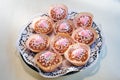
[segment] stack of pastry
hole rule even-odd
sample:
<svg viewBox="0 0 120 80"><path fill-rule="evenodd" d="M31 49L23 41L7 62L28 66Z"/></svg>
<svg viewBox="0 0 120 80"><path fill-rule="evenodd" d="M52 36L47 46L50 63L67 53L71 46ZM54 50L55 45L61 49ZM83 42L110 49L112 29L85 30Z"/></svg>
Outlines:
<svg viewBox="0 0 120 80"><path fill-rule="evenodd" d="M51 72L57 70L57 68L61 66L63 61L63 57L65 59L73 65L76 66L81 66L87 63L89 59L90 55L90 45L94 43L97 37L97 33L92 27L93 19L93 15L90 13L86 12L82 12L75 15L74 19L68 19L68 9L65 5L61 4L62 5L52 5L50 8L47 16L41 16L34 19L33 20L31 26L31 27L33 30L33 34L31 34L26 42L26 46L28 49L29 50L36 53L34 60L35 64L42 70L46 72Z"/></svg>

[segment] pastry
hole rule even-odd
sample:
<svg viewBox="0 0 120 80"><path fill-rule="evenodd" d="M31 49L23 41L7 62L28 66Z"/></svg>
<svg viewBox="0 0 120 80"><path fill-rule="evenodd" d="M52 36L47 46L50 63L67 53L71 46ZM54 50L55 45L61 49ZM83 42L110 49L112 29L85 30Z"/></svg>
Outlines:
<svg viewBox="0 0 120 80"><path fill-rule="evenodd" d="M58 54L63 55L66 50L67 50L70 45L74 43L73 39L67 34L63 33L58 33L53 39L51 43L51 46L52 50L56 53L60 53Z"/></svg>
<svg viewBox="0 0 120 80"><path fill-rule="evenodd" d="M58 4L60 5L55 4L57 5L52 5L49 10L49 16L55 21L61 20L66 18L68 13L68 9L65 5L61 4L62 5Z"/></svg>
<svg viewBox="0 0 120 80"><path fill-rule="evenodd" d="M71 63L76 66L81 66L85 64L85 62L86 64L90 56L90 47L88 45L81 43L76 43L72 45L71 45L65 53L64 55L67 60Z"/></svg>
<svg viewBox="0 0 120 80"><path fill-rule="evenodd" d="M28 39L26 42L26 47L30 50L34 52L40 52L48 48L49 44L49 37L47 35L41 34L32 34Z"/></svg>
<svg viewBox="0 0 120 80"><path fill-rule="evenodd" d="M52 32L53 28L53 22L50 18L46 16L41 16L43 17L35 18L32 23L32 27L36 33L48 34Z"/></svg>
<svg viewBox="0 0 120 80"><path fill-rule="evenodd" d="M93 22L93 15L90 13L86 12L82 12L78 14L77 14L75 18L74 19L74 23L77 29L78 26L79 27L91 27Z"/></svg>
<svg viewBox="0 0 120 80"><path fill-rule="evenodd" d="M34 58L34 62L38 65L39 68L46 72L50 72L54 71L61 65L62 61L62 56L61 56L58 54L54 53L50 51L46 51L41 53L36 54Z"/></svg>
<svg viewBox="0 0 120 80"><path fill-rule="evenodd" d="M69 20L63 20L56 22L54 25L54 30L55 34L60 33L69 33L67 34L71 35L73 31L75 26L74 27L73 21Z"/></svg>
<svg viewBox="0 0 120 80"><path fill-rule="evenodd" d="M81 27L77 29L73 32L72 37L75 41L80 43L84 43L88 45L91 45L96 39L98 35L97 35L96 31L92 28L83 28Z"/></svg>

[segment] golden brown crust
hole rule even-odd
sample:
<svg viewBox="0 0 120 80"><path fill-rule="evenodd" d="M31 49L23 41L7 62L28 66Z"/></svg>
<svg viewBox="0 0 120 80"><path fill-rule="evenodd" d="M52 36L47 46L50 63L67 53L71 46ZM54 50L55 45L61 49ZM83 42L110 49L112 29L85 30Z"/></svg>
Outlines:
<svg viewBox="0 0 120 80"><path fill-rule="evenodd" d="M35 52L39 52L43 51L48 48L49 44L49 37L47 35L41 34L32 34L28 39L26 42L26 47L32 51Z"/></svg>
<svg viewBox="0 0 120 80"><path fill-rule="evenodd" d="M69 20L63 20L56 22L54 25L54 30L55 34L60 33L69 33L67 34L71 35L75 27L73 21Z"/></svg>
<svg viewBox="0 0 120 80"><path fill-rule="evenodd" d="M74 23L76 28L81 27L86 27L84 28L88 27L91 27L93 22L93 15L91 13L87 12L79 12L81 13L77 14L73 21L74 21Z"/></svg>
<svg viewBox="0 0 120 80"><path fill-rule="evenodd" d="M64 53L68 48L68 47L74 43L74 41L71 37L70 35L69 37L69 34L62 33L58 33L53 39L51 42L51 47L54 52L60 54L61 55L65 54Z"/></svg>
<svg viewBox="0 0 120 80"><path fill-rule="evenodd" d="M50 6L48 14L49 14L50 17L52 18L53 20L58 21L59 20L65 19L67 17L67 14L68 14L68 9L67 6L64 5L64 4L59 4L60 5L56 4L56 5L52 5L52 6ZM56 12L58 12L57 14ZM56 11L56 10L58 10ZM60 13L59 13L60 12Z"/></svg>
<svg viewBox="0 0 120 80"><path fill-rule="evenodd" d="M45 16L41 16L43 17L39 17L34 19L33 18L32 27L36 33L48 34L52 32L53 28L53 25L54 23L49 17Z"/></svg>
<svg viewBox="0 0 120 80"><path fill-rule="evenodd" d="M46 62L42 63L43 60L44 62L44 59L41 59L42 55L44 54L45 56L46 52L44 52L42 53L35 54L37 55L34 57L34 61L36 65L37 64L39 68L46 72L50 72L54 71L61 65L62 61L62 56L61 56L58 54L52 52L51 51L52 55L51 54L48 58L46 57L48 60L50 59L48 59L51 55L53 59L54 58L56 58L50 61L49 60L48 63ZM50 62L52 63L50 64L49 62ZM48 52L48 51L47 50L47 52ZM40 61L41 60L41 63ZM45 66L46 65L48 66Z"/></svg>
<svg viewBox="0 0 120 80"><path fill-rule="evenodd" d="M96 31L94 30L96 29L90 28L83 28L81 27L77 29L73 32L72 37L75 41L80 43L84 43L88 45L90 45L97 39L98 35ZM84 33L86 34L82 34L82 32ZM88 36L86 36L87 33ZM88 34L88 32L89 32L89 33Z"/></svg>
<svg viewBox="0 0 120 80"><path fill-rule="evenodd" d="M81 66L85 64L85 62L86 64L90 56L90 47L88 45L80 43L76 43L76 44L71 45L65 53L64 55L67 60L74 65L79 66ZM82 49L86 51L85 53L79 54L75 57L73 56L69 56L76 50L78 49ZM81 56L79 59L78 56ZM73 57L74 57L74 58L73 59ZM78 58L78 59L77 60L77 58Z"/></svg>

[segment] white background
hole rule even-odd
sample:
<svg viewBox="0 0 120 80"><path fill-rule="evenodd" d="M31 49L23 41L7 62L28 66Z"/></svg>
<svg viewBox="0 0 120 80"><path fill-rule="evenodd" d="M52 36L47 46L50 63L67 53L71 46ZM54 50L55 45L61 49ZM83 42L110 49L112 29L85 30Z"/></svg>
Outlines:
<svg viewBox="0 0 120 80"><path fill-rule="evenodd" d="M94 14L94 21L97 23L102 25L102 30L104 34L105 40L105 41L101 57L99 57L100 60L92 67L85 70L69 76L60 77L58 78L52 79L55 80L120 80L120 47L119 49L120 41L120 0L58 0L10 0L0 0L0 80L46 80L46 79L40 76L35 72L25 65L18 54L17 55L16 46L16 41L18 37L18 35L23 25L25 25L29 20L32 16L40 12L47 12L48 9L51 4L62 3L63 3L68 6L69 10L79 11L85 11L90 12ZM52 80L51 78L47 80Z"/></svg>

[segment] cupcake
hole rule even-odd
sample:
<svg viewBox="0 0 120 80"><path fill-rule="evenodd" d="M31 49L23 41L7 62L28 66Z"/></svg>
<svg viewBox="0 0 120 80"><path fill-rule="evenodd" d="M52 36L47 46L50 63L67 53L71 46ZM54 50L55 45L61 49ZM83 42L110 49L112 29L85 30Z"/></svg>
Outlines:
<svg viewBox="0 0 120 80"><path fill-rule="evenodd" d="M98 35L97 35L96 31L92 28L81 28L81 27L77 29L73 32L72 37L75 41L76 42L83 43L89 45L91 45L96 39Z"/></svg>
<svg viewBox="0 0 120 80"><path fill-rule="evenodd" d="M38 65L39 68L46 72L50 72L54 71L61 65L62 61L62 56L61 56L58 54L54 53L50 51L46 51L41 53L36 54L34 58L34 62Z"/></svg>
<svg viewBox="0 0 120 80"><path fill-rule="evenodd" d="M91 27L93 22L93 15L90 13L86 12L82 12L78 14L77 14L74 19L74 23L76 27L76 28L81 27Z"/></svg>
<svg viewBox="0 0 120 80"><path fill-rule="evenodd" d="M58 4L60 5L53 5L50 7L49 12L48 12L50 17L55 21L61 20L66 18L68 13L68 9L65 5L61 4L62 5Z"/></svg>
<svg viewBox="0 0 120 80"><path fill-rule="evenodd" d="M87 63L88 60L90 56L90 47L88 45L81 43L78 43L71 45L65 53L64 55L67 60L71 63L76 66L81 66Z"/></svg>
<svg viewBox="0 0 120 80"><path fill-rule="evenodd" d="M73 31L75 26L74 25L72 21L70 20L63 20L56 22L54 25L54 30L55 34L60 33L66 33L70 35L71 35Z"/></svg>
<svg viewBox="0 0 120 80"><path fill-rule="evenodd" d="M39 34L32 34L28 39L26 42L26 47L30 50L34 52L39 52L43 51L48 48L49 44L49 37L47 35Z"/></svg>
<svg viewBox="0 0 120 80"><path fill-rule="evenodd" d="M32 27L35 32L37 33L48 34L52 32L53 28L53 22L49 17L45 16L40 16L42 17L36 18L34 19L32 23Z"/></svg>
<svg viewBox="0 0 120 80"><path fill-rule="evenodd" d="M67 34L63 33L58 33L53 39L51 43L51 47L54 52L59 54L62 55L63 55L66 50L67 50L70 45L74 43L73 39Z"/></svg>

